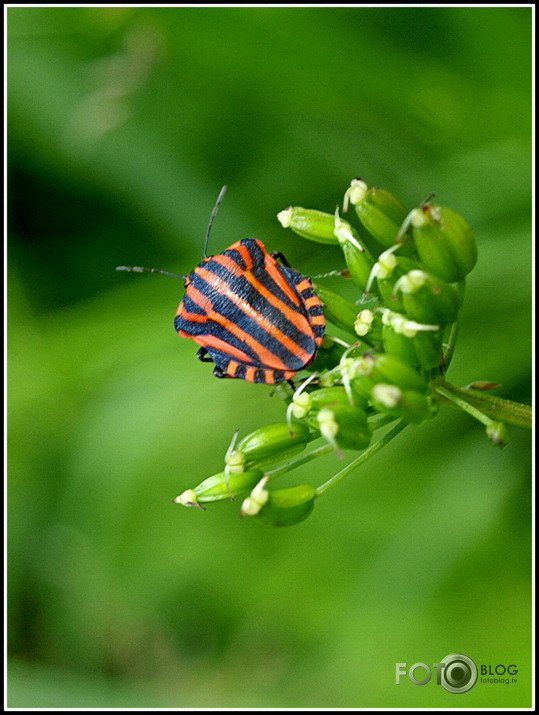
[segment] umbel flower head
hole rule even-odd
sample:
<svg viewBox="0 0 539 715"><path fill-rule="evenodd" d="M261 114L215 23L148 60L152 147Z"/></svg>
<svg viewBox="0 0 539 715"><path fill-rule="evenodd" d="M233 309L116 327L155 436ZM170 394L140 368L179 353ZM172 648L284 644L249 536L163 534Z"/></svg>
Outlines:
<svg viewBox="0 0 539 715"><path fill-rule="evenodd" d="M503 422L481 411L478 390L454 388L444 379L454 353L465 279L477 262L477 249L472 232L466 221L453 210L427 201L410 210L386 190L368 186L362 179L353 179L344 196L344 212L352 205L358 220L357 226L342 218L338 206L334 214L290 205L276 216L282 227L306 240L340 247L343 259L333 272L315 277L313 287L329 327L314 359L294 381L282 382L273 389L286 403L284 420L258 428L239 440L236 432L228 450L223 470L181 493L174 501L185 506L201 506L242 496L240 513L244 518L278 526L298 524L309 517L316 500L387 444L408 425L418 425L435 417L441 403L451 403L482 421L489 437L498 447L507 444L507 430ZM288 472L330 451L338 461L352 452L354 459L316 488L309 484L274 488L274 482ZM352 279L343 293L327 286L325 278L337 276L345 288L346 279ZM501 407L489 408L492 415Z"/></svg>

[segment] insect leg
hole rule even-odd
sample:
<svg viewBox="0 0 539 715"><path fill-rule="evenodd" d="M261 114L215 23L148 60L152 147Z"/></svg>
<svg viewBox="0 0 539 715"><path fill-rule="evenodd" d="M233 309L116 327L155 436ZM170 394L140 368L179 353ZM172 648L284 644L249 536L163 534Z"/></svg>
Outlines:
<svg viewBox="0 0 539 715"><path fill-rule="evenodd" d="M208 351L205 347L200 347L196 355L199 360L203 362L213 362L212 358L208 356Z"/></svg>
<svg viewBox="0 0 539 715"><path fill-rule="evenodd" d="M269 254L275 259L279 259L284 266L289 267L290 267L290 265L285 257L281 252L277 251L273 251Z"/></svg>

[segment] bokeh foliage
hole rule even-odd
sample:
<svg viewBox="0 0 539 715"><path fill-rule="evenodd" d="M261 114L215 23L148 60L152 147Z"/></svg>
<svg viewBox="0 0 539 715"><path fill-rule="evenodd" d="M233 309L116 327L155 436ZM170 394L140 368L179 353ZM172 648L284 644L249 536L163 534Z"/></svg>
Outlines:
<svg viewBox="0 0 539 715"><path fill-rule="evenodd" d="M308 276L343 266L338 248L311 245L280 229L274 214L292 203L333 212L354 175L388 189L411 207L435 190L437 201L462 213L476 232L481 257L469 280L460 341L448 378L460 386L480 378L502 383L498 395L523 402L530 400L530 140L531 8L203 8L13 7L8 9L9 265L9 704L13 707L525 707L530 705L530 438L524 430L510 429L511 443L502 453L489 444L480 426L450 409L420 428L409 428L379 456L321 501L308 521L290 530L269 529L236 518L237 505L219 504L204 513L171 504L177 493L219 470L234 427L246 432L284 417L284 407L265 386L216 379L194 356L196 346L174 335L171 321L183 287L171 277L116 274L117 264L149 265L186 273L200 260L206 220L222 183L231 187L213 230L211 251L218 252L240 237L258 236ZM519 669L517 685L478 684L466 695L453 695L436 685L395 684L395 662L435 662L452 652L465 652L479 664L515 663ZM333 454L303 470L304 480L318 484L343 465Z"/></svg>

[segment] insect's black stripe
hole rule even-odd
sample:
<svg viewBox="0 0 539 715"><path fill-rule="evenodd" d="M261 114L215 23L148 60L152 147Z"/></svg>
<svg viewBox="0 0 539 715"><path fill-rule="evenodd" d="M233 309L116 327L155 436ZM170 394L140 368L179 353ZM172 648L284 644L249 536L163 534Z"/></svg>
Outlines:
<svg viewBox="0 0 539 715"><path fill-rule="evenodd" d="M313 288L312 285L308 285L307 287L300 291L302 297L306 300L315 296L315 293Z"/></svg>
<svg viewBox="0 0 539 715"><path fill-rule="evenodd" d="M229 360L224 369L218 368L220 372L224 372L231 377L245 379L257 383L272 384L283 381L294 375L294 371L284 371L267 368L257 368L253 366L248 366L241 364L234 360Z"/></svg>
<svg viewBox="0 0 539 715"><path fill-rule="evenodd" d="M192 299L192 297L187 293L186 293L180 305L182 306L181 310L188 313L200 315L202 316L207 315L207 310L206 310Z"/></svg>
<svg viewBox="0 0 539 715"><path fill-rule="evenodd" d="M325 320L321 302L315 292L310 279L300 275L296 285L310 318L311 329L316 339L317 345L320 345L325 332Z"/></svg>
<svg viewBox="0 0 539 715"><path fill-rule="evenodd" d="M244 239L239 242L244 250L248 254L250 261L250 270L259 282L264 285L273 296L284 302L290 310L297 311L301 304L299 300L293 283L302 276L298 272L281 265L274 261L256 239ZM230 255L242 267L247 267L240 250L236 249L228 249L220 255ZM275 280L269 271L272 267L282 277L281 285ZM293 274L294 280L290 281Z"/></svg>
<svg viewBox="0 0 539 715"><path fill-rule="evenodd" d="M302 326L307 334L314 334L316 344L320 345L325 329L325 323L321 304L313 289L311 280L288 266L281 265L272 260L268 260L268 255L261 243L255 239L244 239L214 258L219 262L225 254L229 260L234 260L235 266L239 267L239 271L248 270L258 285L258 291L265 290L266 294L264 297L282 313L292 318L298 328L298 316L309 315L311 318L309 327L304 322ZM280 300L279 296L283 297L284 301Z"/></svg>
<svg viewBox="0 0 539 715"><path fill-rule="evenodd" d="M275 368L298 369L309 362L314 351L299 351L294 343L293 350L287 351L281 340L272 335L268 340L268 335L258 323L250 326L244 324L247 320L246 314L233 304L231 308L224 304L222 295L218 305L223 309L224 315L213 309L210 316L206 316L204 321L198 323L192 320L193 314L184 315L182 305L175 321L175 328L181 334L192 338L209 350L222 351L230 357L237 351L241 352L241 356L237 356L239 360L258 365L268 365ZM200 299L206 297L191 285L190 292L195 292ZM311 348L315 345L311 335Z"/></svg>
<svg viewBox="0 0 539 715"><path fill-rule="evenodd" d="M234 357L240 361L258 365L266 364L278 369L282 367L290 369L289 365L283 360L284 352L281 341L279 352L271 351L267 343L262 341L261 336L253 336L252 332L245 331L241 325L230 320L230 315L223 316L217 311L212 310L209 316L205 314L203 322L192 320L196 313L185 313L183 301L175 320L175 328L181 335L190 337L210 351L221 352L229 358ZM195 296L199 301L205 301L213 308L213 304L207 298L206 294L191 285L189 290L190 294L188 304L192 304L191 295ZM304 366L311 358L311 353L298 352L296 345L293 351L293 360ZM220 367L226 367L226 361L221 360ZM216 361L213 353L211 358Z"/></svg>
<svg viewBox="0 0 539 715"><path fill-rule="evenodd" d="M304 291L303 290L301 294L306 304L307 310L310 315L315 316L323 315L322 305L312 288L309 289Z"/></svg>
<svg viewBox="0 0 539 715"><path fill-rule="evenodd" d="M287 338L286 342L292 341L300 351L312 352L312 332L305 310L302 305L302 320L309 332L300 331L286 315L262 295L254 290L250 283L242 276L226 276L227 280L222 277L220 283L214 283L211 277L206 278L198 272L193 276L192 285L201 293L208 297L213 305L213 310L245 326L246 331L258 335L257 339L264 339L264 335L275 338L281 346L286 339L278 339L277 333L281 333ZM245 303L249 312L242 311L230 297L230 295ZM268 330L264 329L261 323L271 324ZM275 336L271 336L272 325L275 329ZM222 291L226 288L228 295L224 295ZM211 276L217 275L214 271L210 271Z"/></svg>
<svg viewBox="0 0 539 715"><path fill-rule="evenodd" d="M273 383L292 378L296 372L311 362L324 334L325 322L320 301L314 292L310 279L274 259L257 239L242 239L220 254L206 258L191 272L186 281L186 293L177 311L175 326L180 335L190 337L202 347L215 364L214 375L244 379L252 382Z"/></svg>
<svg viewBox="0 0 539 715"><path fill-rule="evenodd" d="M211 340L215 337L245 353L250 359L247 364L258 365L263 364L263 360L261 354L261 350L256 348L256 346L241 338L239 334L228 329L220 323L211 320L208 321L207 338L208 351L214 351ZM264 344L254 336L250 334L248 335L262 345ZM224 356L230 358L230 355L222 351ZM230 326L236 331L238 326L234 325ZM273 362L277 362L278 356L276 356ZM281 357L281 362L288 365Z"/></svg>
<svg viewBox="0 0 539 715"><path fill-rule="evenodd" d="M243 257L240 251L236 249L226 249L222 254L229 256L239 267L243 271L247 270L247 265L243 258ZM213 260L214 257L212 257L208 260Z"/></svg>
<svg viewBox="0 0 539 715"><path fill-rule="evenodd" d="M236 369L235 372L235 377L242 379L244 379L246 371L246 366L242 364L238 364Z"/></svg>
<svg viewBox="0 0 539 715"><path fill-rule="evenodd" d="M181 330L184 330L184 326L185 320L180 314L177 314L174 318L174 327L177 332ZM194 333L189 333L192 334Z"/></svg>
<svg viewBox="0 0 539 715"><path fill-rule="evenodd" d="M278 382L282 381L286 379L284 371L278 370L266 370L266 374L267 373L271 372L272 379L271 382ZM264 381L269 382L267 379Z"/></svg>
<svg viewBox="0 0 539 715"><path fill-rule="evenodd" d="M231 303L223 307L223 311L227 319L227 326L209 319L205 325L205 334L209 336L214 335L252 356L253 364L266 364L270 367L283 365L288 369L297 370L304 366L316 350L314 340L311 336L309 350L299 354L287 348L280 340L269 333L255 321L248 317ZM243 332L260 345L260 350L241 336ZM273 355L264 359L261 353L263 348Z"/></svg>
<svg viewBox="0 0 539 715"><path fill-rule="evenodd" d="M251 293L262 302L267 300L267 298L254 289L245 275L231 275L229 268L221 263L216 258L212 258L205 263L203 267L211 272L219 279L225 283L229 284L233 290L237 291L239 295L245 296ZM252 271L254 279L267 289L270 294L284 305L282 307L275 306L282 315L285 311L295 315L299 309L302 312L301 302L298 295L295 303L286 295L265 270ZM233 252L226 251L222 253L234 261L239 268L245 264L241 260L241 264L236 261L234 255L226 255L232 253L236 253L237 257L241 259L240 255L237 251Z"/></svg>
<svg viewBox="0 0 539 715"><path fill-rule="evenodd" d="M287 309L283 310L272 302L270 297L264 295L253 287L249 281L242 275L232 275L221 265L216 261L203 266L211 275L203 276L197 273L192 284L199 290L211 298L215 310L228 315L220 306L234 305L234 301L228 296L237 297L238 302L243 302L247 308L245 314L253 315L255 325L262 323L270 324L275 327L274 334L282 333L285 337L282 342L292 341L302 350L309 350L312 338L312 332L306 312L303 305L295 306L293 311ZM212 280L215 275L217 280ZM228 295L223 295L224 290ZM272 331L270 326L267 331Z"/></svg>

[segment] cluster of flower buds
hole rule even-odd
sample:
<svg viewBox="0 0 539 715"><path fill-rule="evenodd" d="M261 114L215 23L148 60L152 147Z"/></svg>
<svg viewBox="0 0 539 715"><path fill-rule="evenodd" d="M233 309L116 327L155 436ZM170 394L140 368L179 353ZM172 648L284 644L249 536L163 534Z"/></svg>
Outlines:
<svg viewBox="0 0 539 715"><path fill-rule="evenodd" d="M208 503L245 496L241 509L241 516L254 516L265 523L281 526L298 523L306 518L313 509L316 491L310 484L269 491L265 485L274 476L288 470L299 461L293 459L304 451L308 443L320 436L318 431L299 421L293 421L293 432L287 423L275 423L253 431L236 445L237 432L226 454L224 470L206 479L193 489L188 489L173 500L185 506L197 506L205 509ZM280 469L266 470L282 462L287 463Z"/></svg>
<svg viewBox="0 0 539 715"><path fill-rule="evenodd" d="M471 229L463 218L451 210L428 201L409 211L402 202L385 190L371 187L359 179L354 179L344 195L344 210L353 207L361 224L356 228L341 218L337 209L335 215L300 207L290 207L278 213L278 219L283 226L310 240L339 245L343 252L347 273L362 292L354 302L316 280L315 289L323 305L327 320L336 327L361 340L364 349L394 355L407 363L429 382L448 367L449 351L443 352L457 321L461 305L463 279L473 268L477 259L477 250ZM317 362L312 366L320 371L324 366Z"/></svg>
<svg viewBox="0 0 539 715"><path fill-rule="evenodd" d="M357 298L347 298L325 284L323 275L313 282L328 323L346 336L332 335L330 326L310 370L310 376L293 391L285 383L278 388L287 403L287 421L257 429L227 451L224 470L175 498L180 504L201 506L216 500L244 495L240 513L277 526L299 523L311 513L315 500L326 488L303 485L275 490L269 486L274 478L328 450L340 456L347 451L360 452L362 461L379 447L372 439L376 431L399 419L399 424L419 424L436 416L438 409L437 383L447 368L452 354L463 293L463 280L476 264L477 252L473 235L466 221L452 210L427 201L411 211L387 191L371 187L355 178L344 195L343 210L353 207L360 223L357 228L341 217L338 207L334 214L300 207L288 207L276 216L282 226L311 241L340 246L346 269L334 272L352 279ZM302 455L309 442L321 438L323 447ZM490 425L493 440L502 438Z"/></svg>

